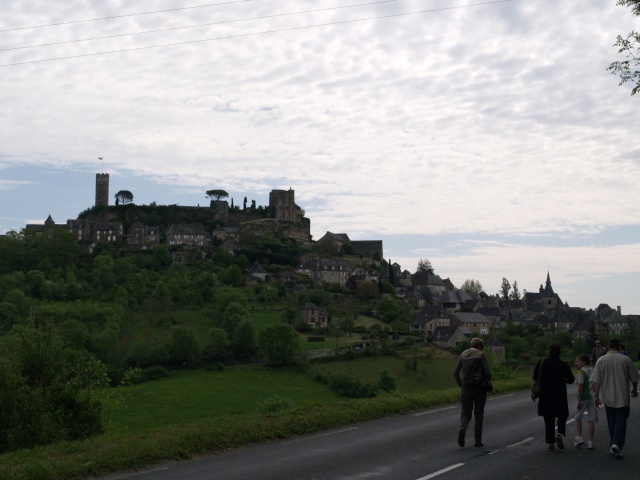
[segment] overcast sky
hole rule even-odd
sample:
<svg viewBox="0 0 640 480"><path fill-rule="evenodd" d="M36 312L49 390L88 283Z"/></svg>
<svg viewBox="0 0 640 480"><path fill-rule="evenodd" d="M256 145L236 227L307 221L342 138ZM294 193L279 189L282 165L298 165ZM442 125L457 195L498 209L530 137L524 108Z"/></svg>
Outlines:
<svg viewBox="0 0 640 480"><path fill-rule="evenodd" d="M520 0L488 2L469 0L408 0L369 2L353 0L276 0L229 1L206 5L188 0L121 1L111 0L3 0L0 9L0 233L51 217L60 224L94 204L95 173L110 173L110 197L123 188L132 191L136 204L206 204L205 190L225 189L240 206L244 197L266 206L271 189L295 189L296 201L310 219L314 240L331 231L359 240L383 239L386 258L413 272L420 258L429 258L438 274L459 286L469 277L480 281L488 294L498 293L503 276L523 290L536 291L550 271L553 288L568 305L595 309L601 302L640 315L640 98L606 70L611 61L623 59L613 45L617 36L639 28L640 20L613 0Z"/></svg>

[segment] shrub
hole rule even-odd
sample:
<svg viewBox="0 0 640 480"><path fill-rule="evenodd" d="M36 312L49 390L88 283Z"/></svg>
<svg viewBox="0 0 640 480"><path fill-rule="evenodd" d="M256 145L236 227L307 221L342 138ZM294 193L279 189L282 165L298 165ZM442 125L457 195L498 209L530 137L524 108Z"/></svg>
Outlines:
<svg viewBox="0 0 640 480"><path fill-rule="evenodd" d="M143 370L138 367L133 367L125 371L122 377L121 384L123 386L138 384L142 382L142 374Z"/></svg>
<svg viewBox="0 0 640 480"><path fill-rule="evenodd" d="M157 380L164 378L169 376L169 371L165 367L159 366L153 366L146 369L142 372L142 382Z"/></svg>
<svg viewBox="0 0 640 480"><path fill-rule="evenodd" d="M374 386L353 378L346 375L336 375L331 377L329 384L330 388L340 395L349 398L370 398L375 397L376 388Z"/></svg>
<svg viewBox="0 0 640 480"><path fill-rule="evenodd" d="M380 390L384 392L391 393L398 391L398 384L397 379L393 376L389 370L385 369L380 372L379 382L378 380L377 386Z"/></svg>

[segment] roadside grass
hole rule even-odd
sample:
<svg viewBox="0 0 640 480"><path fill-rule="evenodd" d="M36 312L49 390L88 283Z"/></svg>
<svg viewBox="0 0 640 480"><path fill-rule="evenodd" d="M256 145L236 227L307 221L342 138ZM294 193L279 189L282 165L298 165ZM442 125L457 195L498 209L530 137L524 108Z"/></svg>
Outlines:
<svg viewBox="0 0 640 480"><path fill-rule="evenodd" d="M196 423L218 417L249 414L256 412L257 404L275 394L292 399L298 407L302 408L321 403L336 401L339 397L323 385L295 369L273 369L262 366L246 366L226 369L222 371L212 371L174 372L167 378L158 381L118 388L117 391L121 399L113 415L109 428L110 433L126 433L142 431L177 424Z"/></svg>
<svg viewBox="0 0 640 480"><path fill-rule="evenodd" d="M219 453L246 445L287 438L383 417L458 402L460 389L452 388L454 360L431 360L430 385L420 393L404 393L402 383L398 394L363 400L338 399L326 386L312 380L315 368L326 367L338 372L340 362L313 365L307 374L291 369L272 370L255 366L228 369L221 372L180 372L160 381L122 388L121 406L117 410L106 434L86 441L66 442L0 455L0 480L49 480L78 479L145 467L167 460L180 460ZM292 398L298 405L293 409L269 415L256 413L257 403L272 395ZM351 361L349 368L363 374L367 368L373 369L372 377L377 381L378 368L398 368L388 359L404 362L396 357L370 357ZM517 375L515 379L495 381L493 395L529 388L530 374L529 370L526 375Z"/></svg>
<svg viewBox="0 0 640 480"><path fill-rule="evenodd" d="M400 394L424 394L429 392L446 390L456 386L453 373L458 357L448 358L438 358L428 359L416 357L416 370L411 367L408 371L404 361L412 362L411 355L405 358L385 355L374 355L369 357L364 356L355 360L341 360L322 363L323 362L312 363L310 371L313 375L318 374L326 376L333 374L348 375L368 383L374 384L378 381L380 372L386 369L397 378ZM514 380L524 379L530 383L531 369L519 369L514 372Z"/></svg>

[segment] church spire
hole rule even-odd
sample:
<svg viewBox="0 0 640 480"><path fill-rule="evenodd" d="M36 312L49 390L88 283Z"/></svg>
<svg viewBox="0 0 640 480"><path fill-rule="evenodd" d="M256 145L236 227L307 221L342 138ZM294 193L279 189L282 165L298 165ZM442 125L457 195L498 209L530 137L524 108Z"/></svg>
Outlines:
<svg viewBox="0 0 640 480"><path fill-rule="evenodd" d="M548 296L550 295L554 295L554 292L552 288L551 283L549 271L548 271L547 275L546 284L543 294Z"/></svg>

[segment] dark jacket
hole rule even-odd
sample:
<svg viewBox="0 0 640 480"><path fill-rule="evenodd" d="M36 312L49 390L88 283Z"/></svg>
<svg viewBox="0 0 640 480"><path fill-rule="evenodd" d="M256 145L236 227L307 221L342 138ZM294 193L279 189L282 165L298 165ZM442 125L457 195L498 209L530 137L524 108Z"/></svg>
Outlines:
<svg viewBox="0 0 640 480"><path fill-rule="evenodd" d="M538 416L550 416L564 418L568 418L569 415L566 385L574 383L574 376L571 369L568 364L556 356L551 356L539 361L534 369L533 376L533 380L537 381L540 375L540 367L542 367L540 386L540 397L538 405Z"/></svg>
<svg viewBox="0 0 640 480"><path fill-rule="evenodd" d="M468 371L477 358L481 359L481 363L483 371L487 379L491 379L491 373L487 358L481 350L474 348L469 348L462 352L459 358L454 371L454 376L458 385L459 386L463 386L468 376ZM462 378L459 376L462 371Z"/></svg>

